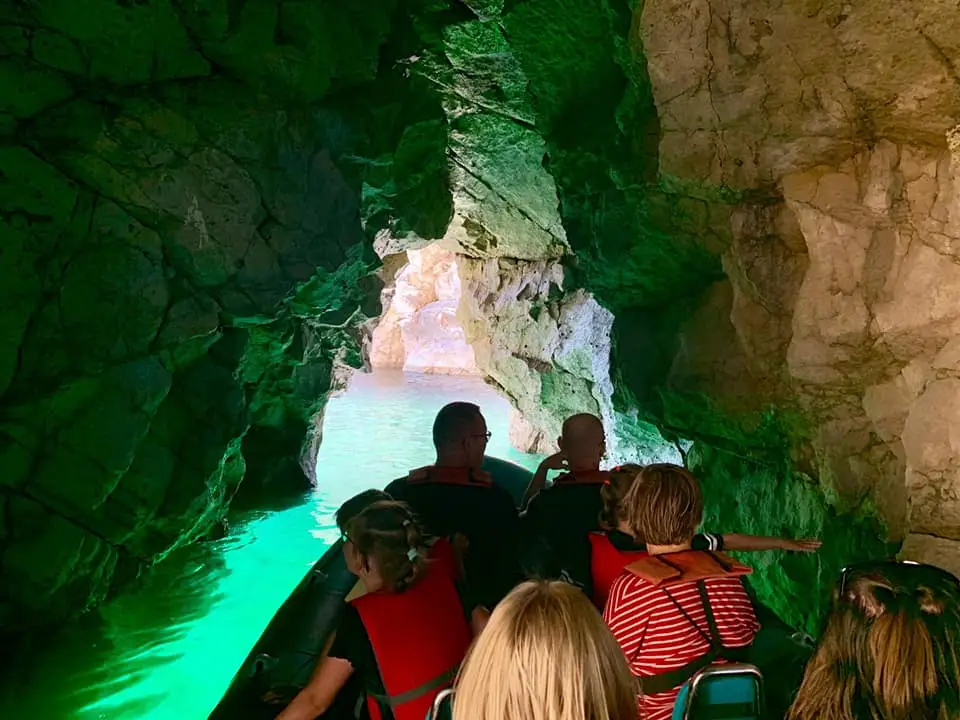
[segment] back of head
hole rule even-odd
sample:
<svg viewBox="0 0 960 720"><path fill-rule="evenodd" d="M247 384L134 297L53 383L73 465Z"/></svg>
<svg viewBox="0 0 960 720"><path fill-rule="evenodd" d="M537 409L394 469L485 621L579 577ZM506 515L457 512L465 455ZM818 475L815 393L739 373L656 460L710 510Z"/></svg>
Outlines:
<svg viewBox="0 0 960 720"><path fill-rule="evenodd" d="M579 589L559 581L531 581L520 585L498 604L489 622L471 650L457 680L453 715L459 720L637 720L637 683L627 665L622 651L592 604Z"/></svg>
<svg viewBox="0 0 960 720"><path fill-rule="evenodd" d="M594 470L598 468L605 452L605 437L602 421L594 415L582 413L569 417L564 421L559 445L565 454L573 470Z"/></svg>
<svg viewBox="0 0 960 720"><path fill-rule="evenodd" d="M482 415L480 409L476 404L464 402L454 402L446 405L438 412L433 425L433 442L438 453L452 445L461 442L471 433L477 417Z"/></svg>
<svg viewBox="0 0 960 720"><path fill-rule="evenodd" d="M401 591L419 579L426 567L428 549L426 537L417 524L409 507L405 503L389 500L381 500L369 505L361 512L346 523L345 534L356 550L363 558L374 560L384 585L388 590Z"/></svg>
<svg viewBox="0 0 960 720"><path fill-rule="evenodd" d="M368 489L352 497L343 503L337 511L335 517L336 524L341 533L345 532L348 522L359 514L369 506L376 502L386 500L392 500L391 496L383 491L375 489Z"/></svg>
<svg viewBox="0 0 960 720"><path fill-rule="evenodd" d="M703 500L701 488L695 477L683 467L671 464L654 464L643 467L622 501L623 519L638 540L651 545L679 545L690 541L701 521L703 512Z"/></svg>
<svg viewBox="0 0 960 720"><path fill-rule="evenodd" d="M623 516L623 503L626 496L636 479L643 470L643 466L635 464L625 464L612 469L600 489L602 508L599 519L600 527L607 530L616 530Z"/></svg>
<svg viewBox="0 0 960 720"><path fill-rule="evenodd" d="M937 568L906 563L882 562L860 565L845 574L834 594L834 606L815 654L807 666L801 688L788 716L792 720L955 720L960 717L960 580Z"/></svg>

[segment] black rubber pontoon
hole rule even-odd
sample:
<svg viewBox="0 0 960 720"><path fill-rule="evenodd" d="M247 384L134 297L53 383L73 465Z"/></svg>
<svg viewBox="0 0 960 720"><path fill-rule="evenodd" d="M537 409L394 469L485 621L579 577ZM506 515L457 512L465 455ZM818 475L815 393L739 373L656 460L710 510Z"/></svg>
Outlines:
<svg viewBox="0 0 960 720"><path fill-rule="evenodd" d="M268 720L279 714L294 692L306 684L327 639L338 624L345 598L357 580L347 569L339 539L308 572L274 616L239 669L222 699L210 715L210 720ZM518 505L532 476L530 472L519 465L493 457L485 457L483 468L491 474L495 482L509 491ZM358 683L352 681L340 692L334 705L324 715L325 720L355 719L355 710L362 693ZM290 696L277 703L264 702L263 696L271 690L277 691L288 690Z"/></svg>

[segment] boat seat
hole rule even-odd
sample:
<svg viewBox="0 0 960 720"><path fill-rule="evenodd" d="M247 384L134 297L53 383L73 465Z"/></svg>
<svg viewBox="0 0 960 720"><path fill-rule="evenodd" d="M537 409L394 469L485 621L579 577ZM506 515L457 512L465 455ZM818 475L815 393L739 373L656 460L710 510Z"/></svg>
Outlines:
<svg viewBox="0 0 960 720"><path fill-rule="evenodd" d="M764 702L763 681L760 671L754 666L746 664L725 664L705 668L696 673L681 689L674 707L672 720L761 720L764 716Z"/></svg>
<svg viewBox="0 0 960 720"><path fill-rule="evenodd" d="M452 720L453 692L453 688L447 688L438 693L426 715L426 720Z"/></svg>

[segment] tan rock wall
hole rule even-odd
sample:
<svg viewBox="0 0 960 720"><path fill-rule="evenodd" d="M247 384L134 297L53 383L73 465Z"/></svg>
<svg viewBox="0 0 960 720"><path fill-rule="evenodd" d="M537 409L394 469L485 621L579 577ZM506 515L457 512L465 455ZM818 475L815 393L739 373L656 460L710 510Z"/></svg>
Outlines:
<svg viewBox="0 0 960 720"><path fill-rule="evenodd" d="M814 468L829 495L842 507L874 506L894 539L906 538L903 554L958 569L960 553L960 241L960 193L957 125L960 121L960 11L953 3L914 1L881 5L864 1L797 3L720 0L647 0L635 25L648 65L661 122L660 172L760 193L764 203L744 202L732 215L733 240L723 259L733 289L729 313L738 347L723 346L726 366L737 365L731 354L742 353L744 373L763 398L798 404L813 422ZM721 329L690 325L686 344L708 354ZM728 395L735 382L716 372Z"/></svg>

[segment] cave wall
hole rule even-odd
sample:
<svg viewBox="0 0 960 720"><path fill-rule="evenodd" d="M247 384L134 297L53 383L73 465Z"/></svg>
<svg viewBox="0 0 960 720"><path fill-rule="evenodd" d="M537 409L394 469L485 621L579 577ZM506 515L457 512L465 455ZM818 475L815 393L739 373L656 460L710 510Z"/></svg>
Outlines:
<svg viewBox="0 0 960 720"><path fill-rule="evenodd" d="M525 442L547 449L564 414L584 409L604 416L616 453L683 457L703 478L711 508L705 521L715 530L822 536L828 545L817 557L757 557L760 595L793 622L815 629L827 588L843 563L902 550L960 571L949 543L956 537L954 360L956 319L952 154L957 113L957 12L946 3L909 3L890 11L863 2L788 6L775 2L566 0L531 0L505 3L467 2L475 16L459 19L437 38L426 68L439 89L448 121L453 220L445 236L459 247L465 292L460 314L484 372L512 398L523 415ZM555 350L580 327L585 355L570 367ZM459 72L465 55L484 71ZM576 307L582 322L563 318L567 307ZM487 127L496 128L500 142L488 142ZM811 600L811 581L822 590Z"/></svg>
<svg viewBox="0 0 960 720"><path fill-rule="evenodd" d="M0 1L0 300L0 625L51 623L86 608L173 548L206 535L233 504L260 507L307 485L321 430L322 400L343 367L363 364L357 328L379 313L375 261L430 244L456 254L462 292L457 314L482 373L516 404L527 446L548 451L565 415L584 410L602 415L616 459L684 459L704 479L710 530L821 535L827 544L817 557L753 557L760 595L791 620L813 629L827 587L841 564L897 550L957 569L958 505L957 227L954 158L958 106L956 9L944 1L880 7L862 1L789 4L765 0L399 0L374 4L267 0Z"/></svg>
<svg viewBox="0 0 960 720"><path fill-rule="evenodd" d="M904 556L936 561L959 573L960 540L960 478L955 471L960 407L956 402L957 360L954 340L960 321L956 169L956 127L960 114L957 62L960 56L960 15L950 3L907 2L884 10L866 2L824 3L804 7L762 2L679 2L647 1L636 17L637 41L643 44L663 132L660 147L661 172L685 179L708 180L743 194L730 223L734 239L722 258L733 291L728 315L744 366L750 368L760 395L801 410L806 425L791 432L793 446L807 445L806 469L820 481L835 508L859 509L878 518L888 539L904 542ZM683 334L700 339L703 356L715 355L702 329L688 327Z"/></svg>
<svg viewBox="0 0 960 720"><path fill-rule="evenodd" d="M207 535L223 520L230 501L259 506L310 487L300 460L313 417L341 366L362 362L352 326L379 310L372 255L361 226L358 181L342 169L342 154L353 149L340 110L320 98L374 79L392 5L357 12L314 7L313 3L128 2L4 2L0 8L0 440L0 628L19 632L64 619L88 608L174 548Z"/></svg>

